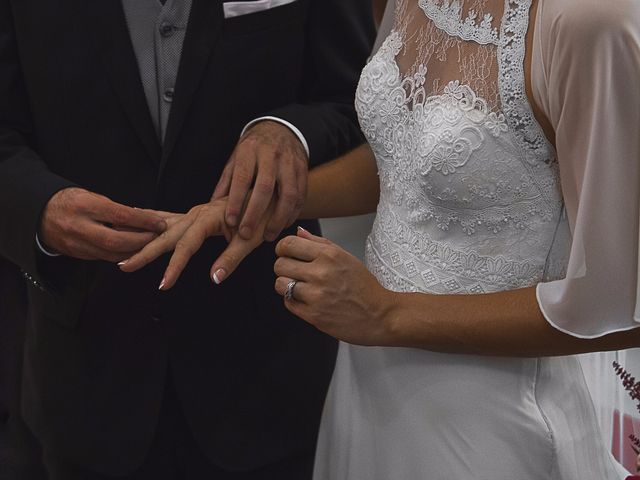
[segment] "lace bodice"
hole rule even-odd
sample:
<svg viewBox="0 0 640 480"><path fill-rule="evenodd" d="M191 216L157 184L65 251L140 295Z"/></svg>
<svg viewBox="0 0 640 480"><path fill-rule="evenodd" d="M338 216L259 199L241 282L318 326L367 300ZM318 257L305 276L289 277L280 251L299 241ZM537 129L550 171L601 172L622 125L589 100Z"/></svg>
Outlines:
<svg viewBox="0 0 640 480"><path fill-rule="evenodd" d="M400 291L424 291L436 293L480 293L529 286L557 273L557 267L551 268L550 254L561 218L562 202L555 153L534 118L525 93L524 58L531 0L397 0L395 27L363 71L355 100L361 126L376 156L382 186L376 222L367 243L367 265L387 288Z"/></svg>

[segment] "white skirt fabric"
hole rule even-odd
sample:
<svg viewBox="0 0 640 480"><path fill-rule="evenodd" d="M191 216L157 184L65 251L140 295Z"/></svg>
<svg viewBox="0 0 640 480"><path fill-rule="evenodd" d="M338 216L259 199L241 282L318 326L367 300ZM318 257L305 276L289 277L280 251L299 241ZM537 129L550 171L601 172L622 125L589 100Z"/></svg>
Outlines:
<svg viewBox="0 0 640 480"><path fill-rule="evenodd" d="M413 349L359 347L342 343L340 347L337 366L327 400L320 434L314 479L319 480L438 480L465 479L488 480L540 480L545 479L578 480L624 479L629 475L613 458L602 440L580 365L576 357L532 359L494 358L434 353Z"/></svg>

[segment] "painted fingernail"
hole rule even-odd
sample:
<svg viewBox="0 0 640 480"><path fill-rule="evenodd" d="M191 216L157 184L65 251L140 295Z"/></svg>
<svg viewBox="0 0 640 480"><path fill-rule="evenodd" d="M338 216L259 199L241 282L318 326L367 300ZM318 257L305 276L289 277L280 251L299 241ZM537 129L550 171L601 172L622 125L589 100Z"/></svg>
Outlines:
<svg viewBox="0 0 640 480"><path fill-rule="evenodd" d="M224 269L220 268L213 273L212 278L215 284L219 285L220 284L224 281L227 275L227 273Z"/></svg>
<svg viewBox="0 0 640 480"><path fill-rule="evenodd" d="M129 261L129 259L122 261L117 264L118 266L122 266L126 265Z"/></svg>
<svg viewBox="0 0 640 480"><path fill-rule="evenodd" d="M307 231L307 230L300 226L298 226L297 229L300 232L309 233L311 233Z"/></svg>
<svg viewBox="0 0 640 480"><path fill-rule="evenodd" d="M163 290L164 286L165 286L166 280L167 279L163 278L160 284L158 289L161 290Z"/></svg>

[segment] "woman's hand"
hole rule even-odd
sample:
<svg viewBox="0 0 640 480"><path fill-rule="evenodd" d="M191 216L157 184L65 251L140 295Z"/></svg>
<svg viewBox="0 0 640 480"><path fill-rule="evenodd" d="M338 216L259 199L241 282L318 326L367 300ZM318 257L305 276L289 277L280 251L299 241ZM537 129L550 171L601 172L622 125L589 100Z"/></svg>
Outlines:
<svg viewBox="0 0 640 480"><path fill-rule="evenodd" d="M145 246L141 251L127 260L119 264L122 271L133 272L142 268L165 253L174 251L159 287L160 290L167 290L173 287L191 258L200 248L206 239L215 236L224 235L229 245L213 264L211 270L211 280L217 284L222 283L253 250L263 242L264 231L273 210L272 206L260 222L250 239L246 240L239 236L238 232L229 230L224 220L224 215L227 203L226 198L195 206L187 214L174 214L161 212L167 224L165 232Z"/></svg>
<svg viewBox="0 0 640 480"><path fill-rule="evenodd" d="M292 299L285 298L285 305L288 310L327 334L346 342L363 345L384 345L389 343L391 330L388 314L393 301L393 293L383 288L359 260L328 240L311 234L300 227L297 236L289 236L280 241L275 250L279 257L275 264L274 269L277 276L275 288L278 293L284 296L291 281L296 280Z"/></svg>

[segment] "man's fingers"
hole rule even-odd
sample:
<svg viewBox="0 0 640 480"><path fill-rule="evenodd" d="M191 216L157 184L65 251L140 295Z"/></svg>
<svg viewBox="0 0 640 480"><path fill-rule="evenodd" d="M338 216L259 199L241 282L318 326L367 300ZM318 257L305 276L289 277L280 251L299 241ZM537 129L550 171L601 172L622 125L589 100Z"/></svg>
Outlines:
<svg viewBox="0 0 640 480"><path fill-rule="evenodd" d="M229 190L230 188L234 162L233 163L233 157L227 164L224 169L212 196L210 200L217 200L226 196L229 194Z"/></svg>
<svg viewBox="0 0 640 480"><path fill-rule="evenodd" d="M228 225L235 227L239 225L239 220L242 213L246 198L254 179L256 160L254 152L247 152L247 153L237 157L233 175L231 182L226 210L226 221Z"/></svg>
<svg viewBox="0 0 640 480"><path fill-rule="evenodd" d="M156 212L147 210L133 208L105 199L101 201L95 201L92 205L88 206L88 210L93 214L95 220L106 223L123 227L135 228L140 230L158 233L162 233L167 227L166 220Z"/></svg>
<svg viewBox="0 0 640 480"><path fill-rule="evenodd" d="M110 263L118 263L125 260L135 254L137 252L130 252L116 253L101 249L89 243L81 243L73 246L74 257L83 260L96 261L96 260L109 262Z"/></svg>
<svg viewBox="0 0 640 480"><path fill-rule="evenodd" d="M113 253L123 253L137 251L141 249L156 238L156 234L148 231L142 232L119 231L94 222L82 222L83 230L77 234L87 242L99 249Z"/></svg>
<svg viewBox="0 0 640 480"><path fill-rule="evenodd" d="M299 202L300 193L298 189L297 177L292 164L290 168L284 169L281 173L279 181L279 189L277 201L274 213L269 222L265 234L266 241L274 241L279 235L289 224L289 220L292 216Z"/></svg>
<svg viewBox="0 0 640 480"><path fill-rule="evenodd" d="M275 162L271 161L267 161L260 166L256 180L246 209L243 215L239 231L241 237L247 240L252 237L258 224L269 207L272 197L273 197L276 184Z"/></svg>
<svg viewBox="0 0 640 480"><path fill-rule="evenodd" d="M306 199L307 194L308 178L308 170L306 167L298 171L297 177L297 181L299 196L294 210L288 220L286 225L292 225L298 218L304 206Z"/></svg>

